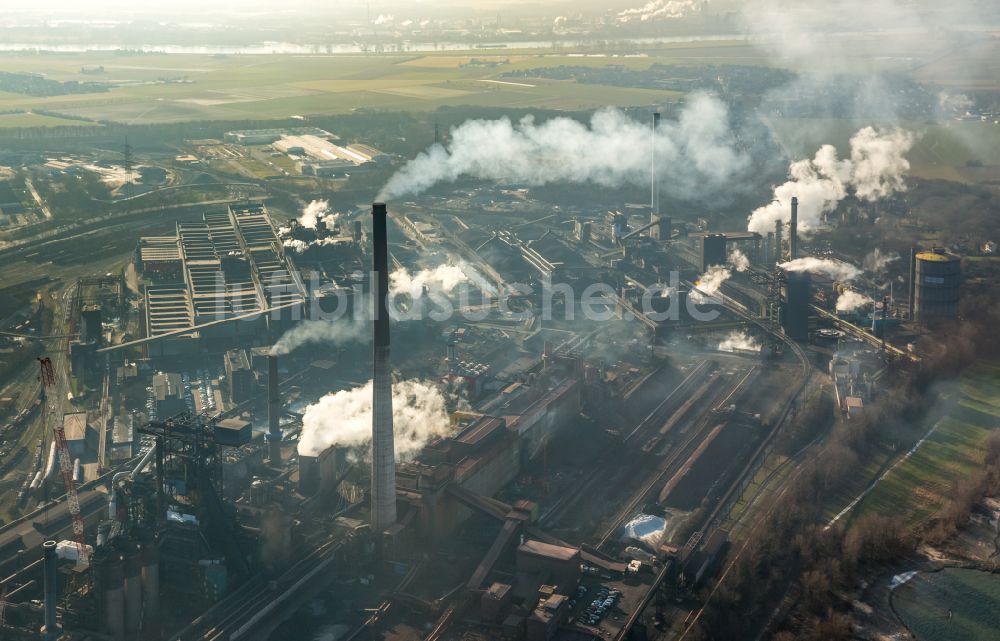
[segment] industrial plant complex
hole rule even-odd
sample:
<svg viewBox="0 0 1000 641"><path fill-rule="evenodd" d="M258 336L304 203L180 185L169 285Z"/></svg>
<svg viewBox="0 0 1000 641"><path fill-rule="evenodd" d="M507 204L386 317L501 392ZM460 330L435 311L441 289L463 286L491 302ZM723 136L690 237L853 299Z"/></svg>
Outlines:
<svg viewBox="0 0 1000 641"><path fill-rule="evenodd" d="M135 19L137 32L177 29L180 52L125 48L80 52L82 62L31 48L3 57L0 96L23 96L0 116L0 639L61 641L831 641L934 638L978 641L967 613L948 599L992 599L982 576L940 588L951 570L996 570L1000 513L1000 352L996 229L1000 158L957 151L992 136L1000 95L976 75L971 89L923 80L967 53L947 26L931 32L940 49L928 60L846 26L830 35L814 25L796 35L851 49L836 74L774 57L789 35L730 34L746 9L658 0L555 16L469 19L351 7L347 24L302 27L318 44L271 42L292 24L293 9L259 13L251 1L217 37L226 41L258 23L263 44L187 49L191 25ZM889 70L869 86L855 69L867 55ZM0 10L0 35L30 30ZM85 22L87 34L125 28ZM985 28L974 46L996 47ZM955 155L946 170L926 163Z"/></svg>
<svg viewBox="0 0 1000 641"><path fill-rule="evenodd" d="M498 230L487 213L442 214L415 202L396 211L382 203L339 214L312 203L302 218L279 225L262 201L203 208L198 219L175 223L175 234L140 237L125 278L80 280L73 299L70 371L60 376L42 368L42 413L73 377L104 390L100 411L71 410L54 418L59 431L46 452L41 444L19 501L66 490L69 499L40 506L0 531L5 594L4 625L14 639L265 639L319 593L338 594L355 639L381 638L388 629L430 630L427 639L490 638L542 640L593 637L638 639L676 617L680 604L718 570L759 470L816 376L831 376L840 412L849 419L878 395L882 372L919 362L910 338L924 326L956 318L961 286L961 261L941 248L912 249L906 300L869 298L872 285L836 258L809 256L799 240L798 199L768 233L710 229L662 213L655 181L650 203L605 212L553 214ZM334 146L315 132L245 131L229 135L239 145L269 144L323 162L371 162L367 148ZM450 316L406 317L434 296L453 307ZM584 318L573 294L600 287ZM834 303L851 291L867 302L848 309ZM339 305L346 316L324 316Z"/></svg>

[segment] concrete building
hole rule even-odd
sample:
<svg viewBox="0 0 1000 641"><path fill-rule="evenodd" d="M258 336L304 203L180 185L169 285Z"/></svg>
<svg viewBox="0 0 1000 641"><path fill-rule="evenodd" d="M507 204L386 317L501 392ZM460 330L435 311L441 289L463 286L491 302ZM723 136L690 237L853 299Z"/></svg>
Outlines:
<svg viewBox="0 0 1000 641"><path fill-rule="evenodd" d="M539 456L547 443L561 430L570 428L580 409L582 386L577 378L544 377L530 386L521 385L509 393L502 393L479 408L489 413L467 425L454 437L441 439L426 446L418 460L401 464L397 468L397 491L402 499L418 510L417 523L421 535L432 540L440 540L451 534L471 513L471 509L464 505L447 491L451 484L481 496L490 497L516 478L526 463Z"/></svg>
<svg viewBox="0 0 1000 641"><path fill-rule="evenodd" d="M226 374L226 390L231 402L237 404L250 400L254 394L256 382L246 350L242 348L227 351L224 357L224 363Z"/></svg>
<svg viewBox="0 0 1000 641"><path fill-rule="evenodd" d="M555 545L534 540L528 540L517 548L516 563L519 580L524 579L531 585L553 585L555 594L564 595L572 593L579 583L581 575L581 553L579 549Z"/></svg>
<svg viewBox="0 0 1000 641"><path fill-rule="evenodd" d="M493 583L489 589L484 592L480 600L480 604L481 618L485 621L491 623L499 623L501 620L510 604L512 592L512 586L504 583Z"/></svg>
<svg viewBox="0 0 1000 641"><path fill-rule="evenodd" d="M560 594L554 594L546 598L540 599L526 622L525 633L527 641L548 641L554 637L559 627L567 618L570 610L567 596Z"/></svg>
<svg viewBox="0 0 1000 641"><path fill-rule="evenodd" d="M238 130L225 133L224 140L231 143L247 146L252 145L266 145L271 144L286 136L311 136L328 139L337 139L335 135L325 130L313 127L294 127L290 128L276 128L249 130Z"/></svg>
<svg viewBox="0 0 1000 641"><path fill-rule="evenodd" d="M89 430L86 412L66 413L63 418L63 428L70 455L74 458L78 458L84 455L87 449L90 429Z"/></svg>
<svg viewBox="0 0 1000 641"><path fill-rule="evenodd" d="M808 340L810 308L812 296L811 279L810 273L805 271L796 272L792 271L787 273L781 317L782 326L786 335L795 340L802 341Z"/></svg>
<svg viewBox="0 0 1000 641"><path fill-rule="evenodd" d="M159 282L180 282L183 269L183 263L177 236L140 237L136 252L136 269L144 274L147 278Z"/></svg>
<svg viewBox="0 0 1000 641"><path fill-rule="evenodd" d="M174 373L161 373L153 375L152 385L157 416L161 419L165 419L187 411L187 405L184 398L185 392L180 374Z"/></svg>
<svg viewBox="0 0 1000 641"><path fill-rule="evenodd" d="M701 264L703 272L707 271L712 265L725 265L727 262L727 240L725 234L706 234L701 239Z"/></svg>
<svg viewBox="0 0 1000 641"><path fill-rule="evenodd" d="M379 151L364 145L354 144L343 146L338 145L325 138L314 135L292 135L282 137L273 143L274 149L283 153L313 159L321 162L338 161L346 161L355 167L383 162L384 155Z"/></svg>
<svg viewBox="0 0 1000 641"><path fill-rule="evenodd" d="M110 457L112 461L124 461L130 459L134 454L134 448L136 441L136 433L134 426L133 417L129 415L114 417L112 427L112 439L110 451Z"/></svg>

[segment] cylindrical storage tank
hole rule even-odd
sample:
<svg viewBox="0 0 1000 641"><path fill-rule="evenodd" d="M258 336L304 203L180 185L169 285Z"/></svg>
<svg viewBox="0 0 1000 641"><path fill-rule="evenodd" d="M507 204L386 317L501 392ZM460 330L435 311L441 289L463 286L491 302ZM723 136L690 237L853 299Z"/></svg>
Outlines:
<svg viewBox="0 0 1000 641"><path fill-rule="evenodd" d="M124 640L124 570L120 553L113 551L108 551L93 560L97 574L101 604L101 623L103 631L117 641Z"/></svg>
<svg viewBox="0 0 1000 641"><path fill-rule="evenodd" d="M134 639L138 633L142 614L142 596L140 553L135 545L131 544L124 554L124 629L128 639Z"/></svg>
<svg viewBox="0 0 1000 641"><path fill-rule="evenodd" d="M959 313L961 273L961 262L959 257L949 254L942 249L935 249L931 251L918 252L916 256L914 294L914 319L922 323L939 319L956 317Z"/></svg>
<svg viewBox="0 0 1000 641"><path fill-rule="evenodd" d="M44 589L44 621L42 632L42 639L56 639L59 635L56 616L57 602L57 584L58 580L57 569L58 564L57 543L51 540L43 543L43 567Z"/></svg>
<svg viewBox="0 0 1000 641"><path fill-rule="evenodd" d="M143 621L144 638L158 639L159 611L159 549L155 540L147 540L141 544L141 579L145 610Z"/></svg>

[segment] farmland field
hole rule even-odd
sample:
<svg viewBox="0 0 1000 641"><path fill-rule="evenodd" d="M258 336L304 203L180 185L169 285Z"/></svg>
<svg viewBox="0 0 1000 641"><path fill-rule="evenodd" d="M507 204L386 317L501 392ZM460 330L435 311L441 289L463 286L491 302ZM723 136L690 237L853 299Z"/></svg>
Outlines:
<svg viewBox="0 0 1000 641"><path fill-rule="evenodd" d="M70 126L94 126L94 123L90 123L85 121L66 119L52 116L27 112L21 112L19 113L4 113L0 114L0 128L37 127Z"/></svg>
<svg viewBox="0 0 1000 641"><path fill-rule="evenodd" d="M969 476L982 465L984 444L988 436L1000 423L1000 366L982 364L963 375L960 381L942 394L940 402L948 404L945 414L935 422L933 432L914 454L896 467L859 503L857 511L901 515L913 524L927 519L948 500L954 482Z"/></svg>
<svg viewBox="0 0 1000 641"><path fill-rule="evenodd" d="M1000 623L1000 576L976 570L952 568L933 573L921 573L896 590L892 600L896 610L918 639L958 641L984 641L996 639Z"/></svg>
<svg viewBox="0 0 1000 641"><path fill-rule="evenodd" d="M113 87L110 91L42 97L0 92L0 111L41 109L72 117L137 124L219 119L232 120L281 119L300 115L346 113L359 108L397 110L431 110L443 105L468 105L583 109L609 105L640 105L661 104L677 100L679 93L664 90L623 88L552 81L516 84L482 81L499 79L509 70L564 64L622 64L645 67L663 59L657 56L578 58L569 55L515 54L501 56L487 53L479 56L383 54L379 55L292 56L288 55L213 56L152 54L134 55L99 53L67 55L49 54L0 56L0 71L40 73L53 80L107 83ZM670 53L670 59L679 59L700 49L694 47Z"/></svg>

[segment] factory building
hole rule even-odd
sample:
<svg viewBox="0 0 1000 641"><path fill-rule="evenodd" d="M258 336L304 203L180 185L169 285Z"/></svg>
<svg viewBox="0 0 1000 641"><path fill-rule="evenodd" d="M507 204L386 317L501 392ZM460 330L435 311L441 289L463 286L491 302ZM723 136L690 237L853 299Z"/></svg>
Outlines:
<svg viewBox="0 0 1000 641"><path fill-rule="evenodd" d="M323 129L312 127L295 127L291 128L278 128L247 130L238 130L225 133L224 140L231 143L247 146L254 145L266 145L271 144L286 136L312 136L327 139L338 139L335 135Z"/></svg>
<svg viewBox="0 0 1000 641"><path fill-rule="evenodd" d="M948 253L943 249L937 248L929 251L911 252L911 318L921 323L925 323L940 319L955 318L959 314L961 275L961 261L959 257Z"/></svg>
<svg viewBox="0 0 1000 641"><path fill-rule="evenodd" d="M181 375L176 373L165 373L161 372L153 375L152 384L157 416L164 418L170 417L185 411L187 407L184 398L184 389Z"/></svg>
<svg viewBox="0 0 1000 641"><path fill-rule="evenodd" d="M701 238L701 248L700 259L703 272L707 271L712 265L725 265L727 261L726 236L723 234L707 234Z"/></svg>
<svg viewBox="0 0 1000 641"><path fill-rule="evenodd" d="M146 333L147 337L168 336L148 344L153 355L189 353L200 347L215 349L227 346L227 342L254 337L301 317L305 296L305 288L292 260L286 253L263 204L231 205L227 210L205 212L198 223L178 223L174 240L181 267L175 270L171 265L174 253L167 251L165 237L141 238L138 251L143 275L153 282L145 288ZM205 324L245 316L240 322ZM168 282L167 275L175 273L175 280ZM155 273L146 271L156 266Z"/></svg>
<svg viewBox="0 0 1000 641"><path fill-rule="evenodd" d="M138 244L136 254L136 269L149 279L153 281L172 282L179 279L183 268L183 264L177 236L163 236L159 237L142 237Z"/></svg>
<svg viewBox="0 0 1000 641"><path fill-rule="evenodd" d="M92 430L88 424L86 412L66 413L63 418L63 428L64 432L70 454L73 458L78 458L84 455L89 445L93 444L97 435L95 430Z"/></svg>
<svg viewBox="0 0 1000 641"><path fill-rule="evenodd" d="M283 136L272 144L275 150L286 154L313 159L322 163L333 161L343 161L351 164L354 168L383 162L387 157L377 150L365 145L357 144L352 144L344 146L337 145L325 138L314 135L298 135L296 136Z"/></svg>
<svg viewBox="0 0 1000 641"><path fill-rule="evenodd" d="M417 522L421 536L434 540L440 540L451 534L472 512L447 489L451 486L489 498L515 479L529 462L538 458L555 434L571 427L573 419L580 413L581 387L580 380L553 373L530 386L522 385L504 392L481 407L486 414L468 424L454 437L441 439L428 445L417 460L399 465L397 469L397 489L402 500L418 511Z"/></svg>
<svg viewBox="0 0 1000 641"><path fill-rule="evenodd" d="M782 326L785 334L794 340L803 341L808 339L810 307L812 298L810 273L805 271L791 271L787 272L781 317Z"/></svg>
<svg viewBox="0 0 1000 641"><path fill-rule="evenodd" d="M256 385L256 380L245 349L240 348L225 352L224 365L226 373L226 388L230 401L235 404L242 403L249 400L253 397Z"/></svg>
<svg viewBox="0 0 1000 641"><path fill-rule="evenodd" d="M136 439L136 435L133 417L130 415L114 416L112 426L112 441L110 451L110 456L111 460L117 462L126 461L133 456Z"/></svg>

